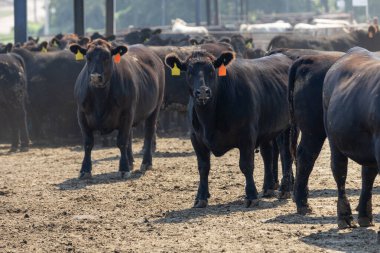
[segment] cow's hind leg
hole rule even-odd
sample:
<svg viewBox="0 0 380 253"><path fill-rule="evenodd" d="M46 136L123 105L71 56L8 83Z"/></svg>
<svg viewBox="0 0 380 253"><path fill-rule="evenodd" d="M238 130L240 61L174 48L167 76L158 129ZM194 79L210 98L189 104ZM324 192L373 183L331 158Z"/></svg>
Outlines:
<svg viewBox="0 0 380 253"><path fill-rule="evenodd" d="M293 189L294 179L292 168L293 159L292 158L290 151L290 128L288 128L278 136L276 140L279 146L282 168L282 177L279 198L284 199L290 198L291 196L290 192Z"/></svg>
<svg viewBox="0 0 380 253"><path fill-rule="evenodd" d="M310 135L306 134L302 134L300 143L297 149L296 161L296 176L294 192L295 201L297 206L297 213L304 215L313 211L308 204L308 181L316 160L319 155L323 145L326 135L322 136L318 136L314 134Z"/></svg>
<svg viewBox="0 0 380 253"><path fill-rule="evenodd" d="M345 185L346 181L347 173L347 168L348 158L341 153L335 146L335 145L330 142L331 156L331 166L333 175L337 185L338 191L337 213L338 219L338 226L340 229L357 227L354 222L351 209L349 201L346 195Z"/></svg>
<svg viewBox="0 0 380 253"><path fill-rule="evenodd" d="M274 189L275 185L273 171L273 146L272 142L268 142L266 143L262 143L260 146L260 152L262 156L264 163L264 171L265 169L264 178L263 193L263 197L273 197L275 196Z"/></svg>
<svg viewBox="0 0 380 253"><path fill-rule="evenodd" d="M10 111L12 112L8 113L8 117L11 129L11 147L9 151L10 152L15 152L18 150L19 142L19 128L17 122L16 114L14 111Z"/></svg>
<svg viewBox="0 0 380 253"><path fill-rule="evenodd" d="M155 135L156 131L156 128L157 120L159 112L159 108L155 108L157 109L145 120L145 129L144 146L144 150L143 159L140 170L143 171L147 170L152 168L152 163L153 143L153 139Z"/></svg>
<svg viewBox="0 0 380 253"><path fill-rule="evenodd" d="M194 133L191 133L191 141L195 152L197 157L198 167L199 174L200 178L198 189L194 204L194 208L202 208L206 207L208 203L208 199L210 196L208 184L208 177L210 169L210 152L204 144L198 141Z"/></svg>
<svg viewBox="0 0 380 253"><path fill-rule="evenodd" d="M274 185L274 190L278 190L279 186L278 170L278 166L279 150L278 146L276 141L272 141L273 153L273 159L272 166L273 176L275 184Z"/></svg>
<svg viewBox="0 0 380 253"><path fill-rule="evenodd" d="M23 105L22 107L18 109L17 116L17 121L20 137L20 151L28 151L29 149L29 135L27 127L26 111Z"/></svg>
<svg viewBox="0 0 380 253"><path fill-rule="evenodd" d="M358 212L359 210L358 222L361 227L364 227L373 226L372 203L372 194L373 184L378 172L377 170L377 166L373 167L369 167L363 166L362 169L362 189L359 201Z"/></svg>
<svg viewBox="0 0 380 253"><path fill-rule="evenodd" d="M240 148L240 155L239 166L246 179L246 183L245 192L246 192L245 205L247 207L255 206L258 205L258 195L253 176L254 164L254 151L253 147L252 149L245 147L247 148Z"/></svg>

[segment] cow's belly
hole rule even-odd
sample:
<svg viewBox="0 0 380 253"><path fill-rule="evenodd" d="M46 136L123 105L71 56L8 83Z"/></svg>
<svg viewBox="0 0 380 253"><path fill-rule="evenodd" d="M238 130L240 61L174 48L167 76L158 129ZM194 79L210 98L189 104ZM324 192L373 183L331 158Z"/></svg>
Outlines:
<svg viewBox="0 0 380 253"><path fill-rule="evenodd" d="M373 138L372 134L367 132L362 131L358 131L347 129L342 129L338 132L333 130L329 132L330 140L344 155L353 160L361 165L368 166L377 166L374 149L374 145Z"/></svg>
<svg viewBox="0 0 380 253"><path fill-rule="evenodd" d="M202 141L213 154L217 157L223 156L225 153L234 148L237 148L237 141L239 137L237 136L232 135L228 136L224 133L219 132L217 130L212 136L204 137L206 136L201 136L197 135L202 139Z"/></svg>
<svg viewBox="0 0 380 253"><path fill-rule="evenodd" d="M90 114L85 116L88 124L91 129L98 131L102 134L107 134L113 131L114 130L119 128L119 123L120 123L118 115L106 115L100 118L93 114Z"/></svg>

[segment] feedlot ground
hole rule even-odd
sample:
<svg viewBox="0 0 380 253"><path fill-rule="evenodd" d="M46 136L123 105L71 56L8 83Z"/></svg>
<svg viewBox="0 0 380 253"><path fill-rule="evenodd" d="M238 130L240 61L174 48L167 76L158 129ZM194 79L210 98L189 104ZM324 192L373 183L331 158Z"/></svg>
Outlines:
<svg viewBox="0 0 380 253"><path fill-rule="evenodd" d="M262 199L258 207L246 209L243 203L245 180L238 167L238 150L233 150L219 158L212 157L212 168L210 174L210 188L211 196L207 209L191 209L198 184L196 160L190 141L186 138L158 138L157 152L153 159L154 168L143 174L136 171L128 181L117 178L119 152L117 148L95 148L93 155L93 181L79 181L77 178L83 155L81 146L33 148L27 153L7 154L8 145L0 145L0 252L332 252L336 251L353 252L380 252L376 240L380 219L380 178L376 178L373 200L375 227L338 230L336 223L336 186L330 171L329 150L326 143L310 178L310 203L314 211L313 215L303 216L297 215L295 205L291 200ZM358 165L350 160L347 184L348 193L353 210L357 205L361 187L360 170ZM263 164L260 154L255 154L255 179L260 192L263 181ZM141 155L136 154L142 147L141 139L135 139L133 145L135 156L135 171L140 167ZM353 211L356 219L357 212Z"/></svg>

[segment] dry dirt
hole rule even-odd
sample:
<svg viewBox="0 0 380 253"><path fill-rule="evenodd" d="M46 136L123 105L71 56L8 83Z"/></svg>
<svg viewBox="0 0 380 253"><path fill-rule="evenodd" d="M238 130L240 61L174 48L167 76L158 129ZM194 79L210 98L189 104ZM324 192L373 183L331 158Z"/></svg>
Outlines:
<svg viewBox="0 0 380 253"><path fill-rule="evenodd" d="M376 234L380 221L380 176L375 183L373 203L376 227L338 230L336 223L336 190L329 166L329 152L326 144L317 162L310 180L310 202L314 211L313 215L303 216L295 214L295 204L291 201L280 201L276 199L262 199L258 207L247 209L243 207L244 184L245 180L238 167L238 151L234 150L219 158L212 157L212 169L210 175L210 191L212 195L207 208L200 210L191 208L197 187L198 177L195 154L188 138L159 138L157 147L158 151L153 160L154 168L144 174L135 172L130 180L120 180L116 175L119 153L117 148L102 149L98 146L93 153L93 180L88 182L76 180L83 154L80 146L52 148L33 148L27 153L6 154L8 146L0 145L0 252L331 252L335 251L354 252L380 252L380 246L376 244ZM347 187L352 207L357 206L361 182L359 166L350 161ZM258 189L262 188L263 166L260 155L255 156L255 177ZM134 142L134 151L140 150L142 142L137 138ZM135 168L139 167L142 158L135 153Z"/></svg>

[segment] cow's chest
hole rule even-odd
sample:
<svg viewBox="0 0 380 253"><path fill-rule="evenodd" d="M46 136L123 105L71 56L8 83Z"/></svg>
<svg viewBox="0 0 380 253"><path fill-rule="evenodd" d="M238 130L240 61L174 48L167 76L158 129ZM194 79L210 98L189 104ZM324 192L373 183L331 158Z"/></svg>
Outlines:
<svg viewBox="0 0 380 253"><path fill-rule="evenodd" d="M120 122L120 112L117 110L112 110L112 109L108 111L103 112L105 113L100 114L95 111L90 112L85 114L87 115L86 116L87 122L90 128L100 131L102 134L106 134L111 132L116 129L119 128Z"/></svg>
<svg viewBox="0 0 380 253"><path fill-rule="evenodd" d="M229 133L228 134L224 132L217 130L208 131L204 129L200 130L202 131L197 132L197 136L202 142L214 155L218 157L223 155L230 150L237 147L239 136Z"/></svg>

